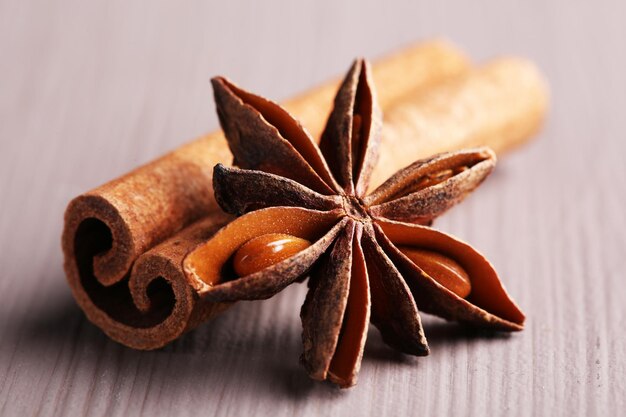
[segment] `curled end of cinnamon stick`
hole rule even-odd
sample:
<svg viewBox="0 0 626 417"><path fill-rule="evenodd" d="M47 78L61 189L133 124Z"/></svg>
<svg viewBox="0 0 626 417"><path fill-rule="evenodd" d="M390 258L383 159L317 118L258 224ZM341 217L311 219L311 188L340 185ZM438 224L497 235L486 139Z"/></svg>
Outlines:
<svg viewBox="0 0 626 417"><path fill-rule="evenodd" d="M75 298L91 322L102 329L109 337L127 346L138 349L155 349L163 346L207 318L227 308L228 304L202 302L181 269L182 258L193 245L211 235L226 221L226 217L218 214L207 220L194 225L137 257L130 227L113 204L100 196L87 194L74 199L67 208L62 243L65 259L65 267L67 278Z"/></svg>

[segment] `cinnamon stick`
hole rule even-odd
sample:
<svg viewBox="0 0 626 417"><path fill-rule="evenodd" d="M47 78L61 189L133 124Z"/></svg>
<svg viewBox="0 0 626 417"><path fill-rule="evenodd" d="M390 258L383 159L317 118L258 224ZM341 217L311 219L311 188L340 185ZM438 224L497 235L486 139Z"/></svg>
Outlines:
<svg viewBox="0 0 626 417"><path fill-rule="evenodd" d="M230 163L231 157L221 133L213 133L190 143L122 177L75 198L67 208L62 239L67 277L74 296L90 320L117 342L139 349L154 349L164 345L228 306L205 301L199 296L204 284L184 275L181 265L184 255L231 219L216 206L211 187L212 168L217 162ZM477 144L495 145L503 151L510 144L525 140L536 130L545 109L545 91L541 79L533 67L522 61L513 62L508 68L485 69L467 74L469 66L462 54L446 43L436 42L413 47L375 64L374 73L386 121L382 158L373 180L384 178L386 170L395 170L435 147L445 149ZM336 84L332 82L285 104L316 137L323 128ZM476 117L459 117L456 100L463 100L463 109ZM401 143L415 153L409 156L394 150ZM437 143L433 144L429 137L436 133ZM510 111L501 111L504 102L510 107ZM414 117L422 117L422 123L415 123ZM458 128L457 123L467 124L467 128ZM518 126L510 132L508 126Z"/></svg>
<svg viewBox="0 0 626 417"><path fill-rule="evenodd" d="M419 157L425 157L442 152L487 145L499 154L509 151L533 137L541 126L548 107L547 87L542 76L531 62L515 57L502 57L472 71L449 78L434 88L418 91L398 100L386 110L380 158L372 178L371 188L375 188L399 168L408 165Z"/></svg>

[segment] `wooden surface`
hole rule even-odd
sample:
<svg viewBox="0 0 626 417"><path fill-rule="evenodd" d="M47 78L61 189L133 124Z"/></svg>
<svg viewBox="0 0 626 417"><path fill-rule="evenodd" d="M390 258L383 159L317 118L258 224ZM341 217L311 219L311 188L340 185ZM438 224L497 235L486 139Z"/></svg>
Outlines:
<svg viewBox="0 0 626 417"><path fill-rule="evenodd" d="M0 416L233 415L260 416L316 415L623 415L626 409L626 253L626 140L626 47L625 2L416 1L405 4L390 2L220 2L89 2L79 1L0 1L0 320ZM223 73L254 90L279 100L344 71L355 54L374 57L412 41L441 34L462 45L478 61L507 52L534 58L550 80L553 104L549 121L538 141L501 161L493 176L474 195L439 221L436 226L470 241L493 261L509 291L528 314L527 330L509 337L475 333L431 317L424 320L432 352L431 356L414 360L386 349L376 331L371 329L358 387L345 391L309 380L297 361L301 351L299 310L306 288L296 284L270 301L242 303L168 347L154 352L136 352L112 342L86 320L69 295L61 265L60 236L63 210L70 198L217 126L208 77Z"/></svg>

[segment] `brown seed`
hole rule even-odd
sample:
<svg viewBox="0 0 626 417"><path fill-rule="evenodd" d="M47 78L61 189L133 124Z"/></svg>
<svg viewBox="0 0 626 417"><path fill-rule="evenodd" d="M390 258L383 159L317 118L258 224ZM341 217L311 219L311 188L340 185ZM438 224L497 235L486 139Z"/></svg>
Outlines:
<svg viewBox="0 0 626 417"><path fill-rule="evenodd" d="M291 235L279 233L271 233L259 236L248 241L241 246L234 255L233 262L233 268L238 276L245 276L257 272L292 256L312 245L308 240Z"/></svg>
<svg viewBox="0 0 626 417"><path fill-rule="evenodd" d="M427 274L443 286L460 297L465 298L471 293L471 285L469 277L466 271L454 260L436 252L408 247L401 247L400 250L413 262Z"/></svg>
<svg viewBox="0 0 626 417"><path fill-rule="evenodd" d="M412 187L411 192L419 191L428 187L434 186L443 182L452 177L469 169L466 165L452 169L448 169L430 174L424 176Z"/></svg>
<svg viewBox="0 0 626 417"><path fill-rule="evenodd" d="M352 159L353 177L358 173L359 163L359 152L361 148L361 141L362 119L359 114L353 114L352 128L351 149Z"/></svg>

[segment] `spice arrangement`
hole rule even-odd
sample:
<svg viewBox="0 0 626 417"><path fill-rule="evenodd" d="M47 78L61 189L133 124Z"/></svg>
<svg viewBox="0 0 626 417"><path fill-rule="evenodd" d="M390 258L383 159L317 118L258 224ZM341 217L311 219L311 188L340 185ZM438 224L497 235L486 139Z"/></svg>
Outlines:
<svg viewBox="0 0 626 417"><path fill-rule="evenodd" d="M89 319L117 341L137 349L157 349L240 300L268 298L295 281L308 277L309 290L302 312L304 351L302 359L312 378L328 379L343 387L355 384L370 319L390 346L408 354L427 355L428 348L418 311L433 313L445 318L504 331L521 330L525 317L504 290L491 264L471 246L430 227L431 221L476 188L495 166L495 154L483 144L501 152L525 141L536 132L544 116L547 100L543 80L531 63L515 58L501 59L475 69L459 51L444 42L432 42L409 48L372 66L358 59L340 86L333 106L332 96L337 84L333 82L282 106L243 90L224 78L213 79L218 114L229 146L218 133L204 137L124 176L74 199L67 208L63 238L66 271L73 294ZM374 83L378 86L385 123L383 128ZM326 127L324 114L333 107ZM310 127L310 135L295 119ZM311 137L320 135L319 147Z"/></svg>

